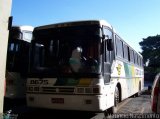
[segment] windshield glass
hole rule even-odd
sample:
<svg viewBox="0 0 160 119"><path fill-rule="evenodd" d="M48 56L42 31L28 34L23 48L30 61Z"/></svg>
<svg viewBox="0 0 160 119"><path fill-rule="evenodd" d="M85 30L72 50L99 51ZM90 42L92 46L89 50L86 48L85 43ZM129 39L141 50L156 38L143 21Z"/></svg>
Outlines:
<svg viewBox="0 0 160 119"><path fill-rule="evenodd" d="M31 71L51 72L55 72L60 73L58 72L65 73L99 73L99 64L100 34L100 28L97 26L83 26L79 27L75 27L55 28L42 30L38 30L34 32L34 39L32 42L32 53L31 66L33 70Z"/></svg>
<svg viewBox="0 0 160 119"><path fill-rule="evenodd" d="M26 42L31 42L32 36L32 32L27 31L23 31L23 40L28 41Z"/></svg>

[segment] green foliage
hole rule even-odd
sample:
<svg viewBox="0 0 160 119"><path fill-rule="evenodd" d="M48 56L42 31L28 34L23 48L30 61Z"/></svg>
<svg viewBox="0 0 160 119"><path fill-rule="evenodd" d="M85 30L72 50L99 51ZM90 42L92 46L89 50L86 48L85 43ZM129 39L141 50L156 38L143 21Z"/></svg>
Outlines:
<svg viewBox="0 0 160 119"><path fill-rule="evenodd" d="M144 61L145 64L148 60L149 62L148 67L154 68L156 72L158 69L159 71L158 67L160 67L160 35L156 35L158 36L150 36L146 38L142 39L144 40L139 43L142 49L142 53L141 53L143 57Z"/></svg>
<svg viewBox="0 0 160 119"><path fill-rule="evenodd" d="M148 63L148 65L144 67L145 73L144 78L146 79L144 80L153 81L157 73L160 72L160 35L156 35L158 36L150 36L146 38L142 39L144 40L139 43L142 49L142 52L141 53L143 57L144 61L145 65L147 61Z"/></svg>

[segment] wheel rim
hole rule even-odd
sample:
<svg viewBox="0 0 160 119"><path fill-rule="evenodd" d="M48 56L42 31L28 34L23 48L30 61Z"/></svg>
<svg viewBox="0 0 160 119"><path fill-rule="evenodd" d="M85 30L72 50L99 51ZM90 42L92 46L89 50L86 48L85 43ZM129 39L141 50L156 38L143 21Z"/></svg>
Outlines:
<svg viewBox="0 0 160 119"><path fill-rule="evenodd" d="M116 86L115 93L115 105L116 107L119 102L119 91L117 87Z"/></svg>

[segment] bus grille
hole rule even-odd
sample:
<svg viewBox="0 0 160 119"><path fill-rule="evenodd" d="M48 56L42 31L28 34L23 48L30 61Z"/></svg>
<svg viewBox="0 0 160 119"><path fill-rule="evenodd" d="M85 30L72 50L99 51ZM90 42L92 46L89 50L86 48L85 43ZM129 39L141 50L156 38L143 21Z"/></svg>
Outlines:
<svg viewBox="0 0 160 119"><path fill-rule="evenodd" d="M74 88L72 87L42 87L42 92L47 93L60 93L73 94L74 92Z"/></svg>

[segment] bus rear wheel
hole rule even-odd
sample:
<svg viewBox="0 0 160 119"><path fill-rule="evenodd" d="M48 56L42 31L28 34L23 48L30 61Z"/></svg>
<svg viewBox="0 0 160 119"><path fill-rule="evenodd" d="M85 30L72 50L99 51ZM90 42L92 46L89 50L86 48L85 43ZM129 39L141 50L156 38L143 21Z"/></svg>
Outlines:
<svg viewBox="0 0 160 119"><path fill-rule="evenodd" d="M135 97L139 97L141 92L141 82L139 82L139 89L137 93L136 92Z"/></svg>

